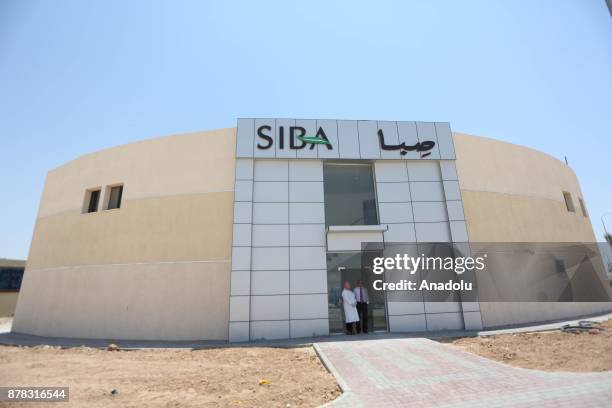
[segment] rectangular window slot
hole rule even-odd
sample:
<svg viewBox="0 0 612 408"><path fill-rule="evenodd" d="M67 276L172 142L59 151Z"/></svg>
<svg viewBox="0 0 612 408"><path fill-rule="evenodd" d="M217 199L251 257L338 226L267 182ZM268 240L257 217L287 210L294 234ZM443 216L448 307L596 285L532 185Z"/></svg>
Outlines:
<svg viewBox="0 0 612 408"><path fill-rule="evenodd" d="M588 216L587 212L586 207L582 198L578 198L582 213L584 217L588 217Z"/></svg>
<svg viewBox="0 0 612 408"><path fill-rule="evenodd" d="M121 186L116 186L110 187L109 197L107 209L111 210L112 209L117 209L121 207L122 194L123 190L123 185L119 185Z"/></svg>
<svg viewBox="0 0 612 408"><path fill-rule="evenodd" d="M575 208L573 202L571 194L568 192L563 192L563 194L566 206L568 212L575 212Z"/></svg>
<svg viewBox="0 0 612 408"><path fill-rule="evenodd" d="M326 225L346 226L353 225L377 225L378 221L375 186L372 165L368 163L350 164L342 164L330 163L324 165L324 196Z"/></svg>

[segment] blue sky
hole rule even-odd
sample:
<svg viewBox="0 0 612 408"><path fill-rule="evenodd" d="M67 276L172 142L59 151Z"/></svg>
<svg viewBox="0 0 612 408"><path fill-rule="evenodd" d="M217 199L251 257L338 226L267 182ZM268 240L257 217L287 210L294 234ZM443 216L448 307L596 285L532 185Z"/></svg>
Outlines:
<svg viewBox="0 0 612 408"><path fill-rule="evenodd" d="M475 1L305 1L301 2L227 1L5 1L0 4L0 257L26 258L46 172L78 155L127 142L167 134L234 126L236 117L298 117L450 121L453 130L498 138L542 150L559 158L566 156L579 178L597 236L602 237L601 215L612 208L612 19L603 0Z"/></svg>

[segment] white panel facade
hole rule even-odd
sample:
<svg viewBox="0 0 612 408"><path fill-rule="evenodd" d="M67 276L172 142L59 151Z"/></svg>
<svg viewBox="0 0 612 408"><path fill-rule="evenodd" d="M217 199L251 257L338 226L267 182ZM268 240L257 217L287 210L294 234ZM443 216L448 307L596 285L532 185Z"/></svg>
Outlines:
<svg viewBox="0 0 612 408"><path fill-rule="evenodd" d="M317 145L318 155L319 158L339 158L339 148L337 122L336 120L317 120L317 130L321 127L324 131L326 136L331 143L332 149L328 149L325 145Z"/></svg>
<svg viewBox="0 0 612 408"><path fill-rule="evenodd" d="M417 130L416 122L397 122L398 134L399 139L400 143L404 143L408 146L415 146L419 141ZM420 153L414 150L411 150L401 157L404 159L413 160L420 160Z"/></svg>
<svg viewBox="0 0 612 408"><path fill-rule="evenodd" d="M380 152L377 121L358 121L359 144L360 158L365 159L380 159Z"/></svg>
<svg viewBox="0 0 612 408"><path fill-rule="evenodd" d="M237 127L236 142L236 157L241 158L241 157L252 158L254 149L253 148L253 143L255 131L255 119L238 119Z"/></svg>
<svg viewBox="0 0 612 408"><path fill-rule="evenodd" d="M306 119L300 119L296 121L296 126L302 127L305 131L304 136L315 136L318 130L316 120ZM296 151L297 158L317 158L318 154L317 145L306 145L305 147ZM295 140L297 145L301 145L302 144L299 140Z"/></svg>
<svg viewBox="0 0 612 408"><path fill-rule="evenodd" d="M288 163L289 171L289 181L295 182L304 181L323 181L323 165L321 160L293 160Z"/></svg>
<svg viewBox="0 0 612 408"><path fill-rule="evenodd" d="M295 126L295 119L276 119L277 133L277 143L275 143L275 154L277 158L296 158L296 151L292 149L288 148L290 145L290 128Z"/></svg>
<svg viewBox="0 0 612 408"><path fill-rule="evenodd" d="M442 122L413 122L298 119L247 119L238 119L236 138L236 161L229 332L230 341L296 338L329 335L327 271L328 234L325 223L324 184L323 164L327 160L366 160L373 164L377 207L380 225L377 231L363 235L367 241L426 243L431 242L468 242L467 232L455 164L455 153L449 124ZM407 295L389 294L387 303L388 329L393 332L412 332L467 328L475 330L482 326L478 303L461 308L459 303L424 303L422 294L417 292ZM296 136L315 137L320 128L329 141L330 150L323 143L306 143L294 137L294 145L304 148L291 149L291 132ZM384 135L384 142L391 150L382 150L378 130ZM416 148L430 145L426 142L436 143L430 150ZM360 245L349 248L359 251Z"/></svg>
<svg viewBox="0 0 612 408"><path fill-rule="evenodd" d="M438 145L437 140L435 125L433 122L416 122L417 132L420 144L426 141L434 141L435 145L430 152L421 152L420 157L421 159L432 160L438 160L441 158ZM427 156L426 153L431 153Z"/></svg>
<svg viewBox="0 0 612 408"><path fill-rule="evenodd" d="M338 120L337 123L338 140L339 150L339 157L343 159L360 159L360 146L357 121Z"/></svg>
<svg viewBox="0 0 612 408"><path fill-rule="evenodd" d="M255 119L255 136L253 140L253 157L262 158L268 157L273 158L275 157L276 132L276 119ZM262 126L267 128L261 131L271 139L272 145L269 145L270 142L257 136L258 131ZM262 149L267 146L271 146L266 149Z"/></svg>
<svg viewBox="0 0 612 408"><path fill-rule="evenodd" d="M386 145L399 145L400 143L397 124L396 122L386 121L378 121L378 130L383 132L384 140ZM381 147L380 151L380 155L381 159L401 159L402 157L399 150L383 150Z"/></svg>

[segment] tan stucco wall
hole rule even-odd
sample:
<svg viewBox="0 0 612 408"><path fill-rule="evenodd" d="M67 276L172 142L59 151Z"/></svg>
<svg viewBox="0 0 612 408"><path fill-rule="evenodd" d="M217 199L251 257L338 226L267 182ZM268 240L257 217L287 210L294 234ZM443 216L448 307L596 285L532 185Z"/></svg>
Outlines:
<svg viewBox="0 0 612 408"><path fill-rule="evenodd" d="M185 340L196 339L227 340L229 308L229 289L234 178L235 132L233 128L142 141L82 156L48 173L12 331L52 336ZM86 189L103 186L102 207L105 185L124 184L121 209L82 214Z"/></svg>
<svg viewBox="0 0 612 408"><path fill-rule="evenodd" d="M11 316L14 314L18 296L18 292L8 292L0 291L0 317L4 317Z"/></svg>
<svg viewBox="0 0 612 408"><path fill-rule="evenodd" d="M583 197L577 178L571 168L564 163L544 153L525 147L487 138L453 133L457 158L456 162L469 238L473 242L596 242L590 219L583 216L578 199ZM612 305L608 303L496 303L482 302L480 306L484 327L495 327L553 320L588 315L612 310ZM563 197L563 191L571 192L576 212L568 212Z"/></svg>

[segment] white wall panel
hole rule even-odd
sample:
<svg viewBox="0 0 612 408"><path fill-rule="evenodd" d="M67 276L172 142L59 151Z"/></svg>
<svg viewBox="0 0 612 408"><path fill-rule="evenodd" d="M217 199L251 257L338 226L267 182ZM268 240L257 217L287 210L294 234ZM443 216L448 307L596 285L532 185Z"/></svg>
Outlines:
<svg viewBox="0 0 612 408"><path fill-rule="evenodd" d="M255 119L255 131L253 141L253 157L266 157L271 158L275 157L276 131L275 123L275 119ZM271 128L269 130L265 130L264 134L268 135L272 138L273 142L272 146L266 149L259 148L259 146L265 147L270 143L266 140L261 138L257 135L257 129L262 126L268 126Z"/></svg>
<svg viewBox="0 0 612 408"><path fill-rule="evenodd" d="M410 181L441 181L441 174L439 166L436 161L407 161L408 176Z"/></svg>
<svg viewBox="0 0 612 408"><path fill-rule="evenodd" d="M424 313L419 315L411 315L393 316L389 316L389 321L390 331L396 333L409 332L422 332L427 330L427 327Z"/></svg>
<svg viewBox="0 0 612 408"><path fill-rule="evenodd" d="M290 335L289 330L289 323L288 319L283 321L254 321L250 323L251 340L265 340L288 339Z"/></svg>
<svg viewBox="0 0 612 408"><path fill-rule="evenodd" d="M323 182L289 182L289 201L294 202L324 202L324 189Z"/></svg>
<svg viewBox="0 0 612 408"><path fill-rule="evenodd" d="M414 222L441 222L448 221L447 213L446 204L445 202L413 202L412 204L414 215Z"/></svg>
<svg viewBox="0 0 612 408"><path fill-rule="evenodd" d="M325 246L325 224L293 224L289 226L290 230L290 246Z"/></svg>
<svg viewBox="0 0 612 408"><path fill-rule="evenodd" d="M380 159L380 153L379 142L377 133L378 129L376 121L358 121L359 143L360 157L363 159Z"/></svg>
<svg viewBox="0 0 612 408"><path fill-rule="evenodd" d="M416 122L417 126L417 131L419 139L419 142L432 141L435 143L434 147L430 150L426 152L420 152L420 158L430 160L436 160L440 159L440 155L439 150L435 128L435 124L432 122ZM423 157L426 153L430 153L428 156Z"/></svg>
<svg viewBox="0 0 612 408"><path fill-rule="evenodd" d="M244 157L249 158L253 157L253 143L255 132L254 119L244 119L242 118L237 121L236 152L236 157Z"/></svg>
<svg viewBox="0 0 612 408"><path fill-rule="evenodd" d="M291 160L289 163L289 181L323 181L323 165L322 161L318 160Z"/></svg>
<svg viewBox="0 0 612 408"><path fill-rule="evenodd" d="M270 270L289 270L289 248L287 247L270 248L266 247L262 247L260 248L252 248L252 261L251 270L255 271L259 270L263 271Z"/></svg>
<svg viewBox="0 0 612 408"><path fill-rule="evenodd" d="M337 120L340 158L349 159L356 159L360 158L359 145L359 141L357 121Z"/></svg>
<svg viewBox="0 0 612 408"><path fill-rule="evenodd" d="M242 159L238 158L236 161L236 167L235 180L253 180L253 165L254 159Z"/></svg>
<svg viewBox="0 0 612 408"><path fill-rule="evenodd" d="M388 230L384 232L384 238L385 242L393 242L397 243L412 242L416 242L415 227L413 223L405 223L401 224L388 224Z"/></svg>
<svg viewBox="0 0 612 408"><path fill-rule="evenodd" d="M290 320L291 330L291 338L313 337L318 336L325 336L329 335L329 324L328 319L310 319L306 320Z"/></svg>
<svg viewBox="0 0 612 408"><path fill-rule="evenodd" d="M462 203L461 201L447 201L446 203L448 214L449 219L452 220L464 220L464 213Z"/></svg>
<svg viewBox="0 0 612 408"><path fill-rule="evenodd" d="M382 202L379 205L379 216L381 224L390 223L399 223L412 222L413 220L412 204L409 202L394 203Z"/></svg>
<svg viewBox="0 0 612 408"><path fill-rule="evenodd" d="M414 299L419 301L388 301L388 314L391 315L421 314L425 314L425 310L422 295L418 292L419 297Z"/></svg>
<svg viewBox="0 0 612 408"><path fill-rule="evenodd" d="M386 145L399 145L398 128L396 122L386 121L378 121L378 129L383 131L384 139ZM379 140L380 156L383 159L399 159L403 157L400 152L400 150L383 150L381 146Z"/></svg>
<svg viewBox="0 0 612 408"><path fill-rule="evenodd" d="M231 291L230 296L244 296L250 294L250 276L251 272L247 270L245 271L231 271L230 283Z"/></svg>
<svg viewBox="0 0 612 408"><path fill-rule="evenodd" d="M296 158L296 150L290 149L290 128L295 125L295 119L276 119L276 135L275 150L277 158ZM282 125L282 134L280 128Z"/></svg>
<svg viewBox="0 0 612 408"><path fill-rule="evenodd" d="M450 233L449 226L447 222L440 223L415 223L417 241L422 243L433 242L451 242L451 238Z"/></svg>
<svg viewBox="0 0 612 408"><path fill-rule="evenodd" d="M288 181L288 160L268 160L256 159L254 162L254 177L255 181Z"/></svg>
<svg viewBox="0 0 612 408"><path fill-rule="evenodd" d="M308 294L304 295L290 295L290 319L324 319L328 317L328 309L327 294Z"/></svg>
<svg viewBox="0 0 612 408"><path fill-rule="evenodd" d="M249 180L237 180L235 183L235 201L252 201L253 193L253 182Z"/></svg>
<svg viewBox="0 0 612 408"><path fill-rule="evenodd" d="M248 223L252 222L252 202L234 202L234 223Z"/></svg>
<svg viewBox="0 0 612 408"><path fill-rule="evenodd" d="M230 296L230 321L249 321L249 307L250 303L249 296Z"/></svg>
<svg viewBox="0 0 612 408"><path fill-rule="evenodd" d="M461 196L460 189L458 181L444 181L443 183L445 195L446 200L461 200Z"/></svg>
<svg viewBox="0 0 612 408"><path fill-rule="evenodd" d="M327 137L331 144L332 148L331 150L324 145L318 145L317 149L319 158L339 158L339 151L337 131L337 124L335 120L317 120L317 132L319 127L323 129Z"/></svg>
<svg viewBox="0 0 612 408"><path fill-rule="evenodd" d="M482 330L483 326L480 311L475 311L473 312L464 312L463 315L465 330Z"/></svg>
<svg viewBox="0 0 612 408"><path fill-rule="evenodd" d="M451 130L449 122L436 122L435 126L440 156L443 159L455 159L455 153Z"/></svg>
<svg viewBox="0 0 612 408"><path fill-rule="evenodd" d="M399 142L404 143L408 146L413 146L419 142L417 131L416 122L407 122L397 122ZM401 158L408 159L420 159L420 154L416 151L410 151L405 155Z"/></svg>
<svg viewBox="0 0 612 408"><path fill-rule="evenodd" d="M277 295L275 296L251 296L251 320L281 320L288 319L289 311L289 295Z"/></svg>
<svg viewBox="0 0 612 408"><path fill-rule="evenodd" d="M251 295L284 295L289 293L289 272L285 270L280 271L253 271L251 275Z"/></svg>
<svg viewBox="0 0 612 408"><path fill-rule="evenodd" d="M250 270L251 264L251 247L232 247L232 270Z"/></svg>
<svg viewBox="0 0 612 408"><path fill-rule="evenodd" d="M465 221L450 221L450 227L452 239L453 242L468 242L468 236L467 229Z"/></svg>
<svg viewBox="0 0 612 408"><path fill-rule="evenodd" d="M410 182L410 186L412 198L413 201L444 201L444 194L442 184L441 182Z"/></svg>
<svg viewBox="0 0 612 408"><path fill-rule="evenodd" d="M377 182L408 182L408 175L406 167L406 163L403 161L375 161L374 168L375 178Z"/></svg>
<svg viewBox="0 0 612 408"><path fill-rule="evenodd" d="M376 183L377 193L377 199L379 203L388 202L410 202L411 194L410 187L408 183Z"/></svg>
<svg viewBox="0 0 612 408"><path fill-rule="evenodd" d="M300 126L304 128L305 132L304 136L315 136L317 131L316 120L304 119L297 119L296 122L296 126ZM297 150L297 158L317 158L317 147L315 144L313 149L311 149L312 144L307 144L304 148ZM300 145L303 143L297 139L297 133L296 136L296 145Z"/></svg>
<svg viewBox="0 0 612 408"><path fill-rule="evenodd" d="M444 180L458 180L458 177L456 168L455 161L451 160L442 160L439 162L443 181Z"/></svg>
<svg viewBox="0 0 612 408"><path fill-rule="evenodd" d="M288 186L288 182L266 182L256 181L253 185L253 202L288 202L289 197Z"/></svg>
<svg viewBox="0 0 612 408"><path fill-rule="evenodd" d="M324 247L290 247L290 270L324 269L327 269L326 260L326 251Z"/></svg>
<svg viewBox="0 0 612 408"><path fill-rule="evenodd" d="M289 206L290 223L293 224L316 223L325 223L324 203L290 203Z"/></svg>
<svg viewBox="0 0 612 408"><path fill-rule="evenodd" d="M427 327L429 331L449 330L463 330L463 317L461 313L441 313L437 314L427 314L426 317L427 323Z"/></svg>
<svg viewBox="0 0 612 408"><path fill-rule="evenodd" d="M229 342L245 342L249 340L249 321L243 322L229 322Z"/></svg>
<svg viewBox="0 0 612 408"><path fill-rule="evenodd" d="M253 224L288 224L288 203L253 203Z"/></svg>
<svg viewBox="0 0 612 408"><path fill-rule="evenodd" d="M327 269L323 269L319 270L290 270L290 294L297 294L327 293Z"/></svg>
<svg viewBox="0 0 612 408"><path fill-rule="evenodd" d="M261 225L255 224L252 229L252 247L274 247L289 246L289 228L287 224Z"/></svg>
<svg viewBox="0 0 612 408"><path fill-rule="evenodd" d="M251 247L251 224L233 224L233 230L232 239L233 241L232 246L244 246Z"/></svg>

